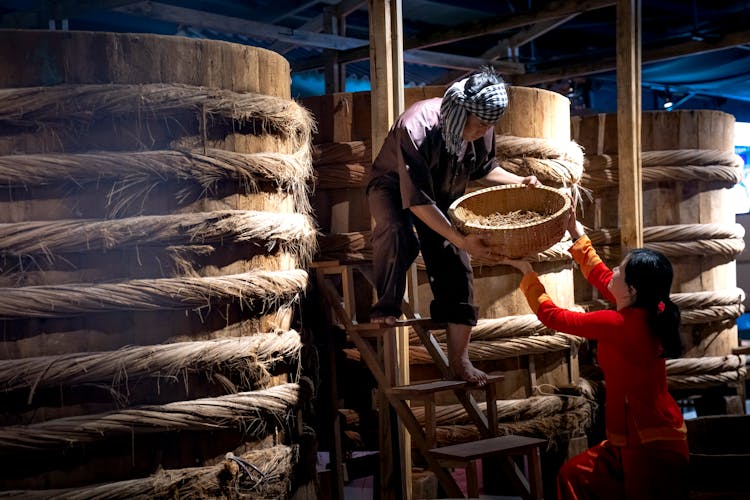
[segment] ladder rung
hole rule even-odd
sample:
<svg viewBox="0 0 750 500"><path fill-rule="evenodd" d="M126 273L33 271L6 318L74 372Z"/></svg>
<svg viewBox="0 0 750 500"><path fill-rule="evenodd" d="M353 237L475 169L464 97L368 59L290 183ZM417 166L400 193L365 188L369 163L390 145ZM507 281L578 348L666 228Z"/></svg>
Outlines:
<svg viewBox="0 0 750 500"><path fill-rule="evenodd" d="M429 318L407 318L409 319L397 320L394 326L388 326L380 322L370 322L353 325L353 330L364 331L387 330L392 328L414 326L420 326L428 330L444 329L447 325L444 323L438 323L433 321Z"/></svg>
<svg viewBox="0 0 750 500"><path fill-rule="evenodd" d="M429 453L440 460L450 460L460 462L464 462L492 455L501 454L507 454L511 455L520 454L524 454L533 449L546 443L547 441L543 439L533 438L523 436L508 435L431 449Z"/></svg>
<svg viewBox="0 0 750 500"><path fill-rule="evenodd" d="M443 391L467 389L476 390L483 388L463 380L436 380L428 382L394 387L388 390L393 394L401 399L408 399L421 397ZM488 375L487 383L492 384L500 382L504 380L504 375Z"/></svg>

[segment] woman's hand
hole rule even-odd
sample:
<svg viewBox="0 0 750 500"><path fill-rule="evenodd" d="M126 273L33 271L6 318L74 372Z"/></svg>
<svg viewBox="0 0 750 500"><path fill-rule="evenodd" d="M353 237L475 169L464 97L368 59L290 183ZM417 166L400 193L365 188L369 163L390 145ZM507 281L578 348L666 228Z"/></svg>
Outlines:
<svg viewBox="0 0 750 500"><path fill-rule="evenodd" d="M574 201L571 196L571 202L570 215L568 221L568 225L567 229L573 241L578 240L585 233L583 225L577 220L576 215L576 207Z"/></svg>
<svg viewBox="0 0 750 500"><path fill-rule="evenodd" d="M504 259L499 263L512 266L521 271L524 275L528 273L533 272L533 269L531 265L528 261L520 260L508 259Z"/></svg>

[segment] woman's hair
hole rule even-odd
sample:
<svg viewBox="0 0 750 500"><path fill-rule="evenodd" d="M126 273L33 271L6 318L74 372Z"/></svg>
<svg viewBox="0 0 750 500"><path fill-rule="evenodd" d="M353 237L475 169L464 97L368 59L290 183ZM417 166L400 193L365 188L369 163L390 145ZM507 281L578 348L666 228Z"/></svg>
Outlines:
<svg viewBox="0 0 750 500"><path fill-rule="evenodd" d="M492 85L503 85L505 84L501 76L497 73L493 67L489 66L483 66L469 77L464 85L464 93L468 96L472 96L478 93L485 88Z"/></svg>
<svg viewBox="0 0 750 500"><path fill-rule="evenodd" d="M682 346L679 329L680 325L680 308L670 300L670 293L673 277L673 271L671 263L662 253L647 249L635 249L629 253L624 270L626 284L634 288L636 292L636 298L633 306L645 309L648 315L647 319L651 332L661 340L663 350L662 357L675 358L682 356Z"/></svg>

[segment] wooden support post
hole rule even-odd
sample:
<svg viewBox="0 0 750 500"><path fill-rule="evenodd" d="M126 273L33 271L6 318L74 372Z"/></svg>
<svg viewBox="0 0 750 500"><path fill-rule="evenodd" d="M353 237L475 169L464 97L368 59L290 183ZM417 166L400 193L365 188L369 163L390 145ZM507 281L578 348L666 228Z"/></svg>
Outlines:
<svg viewBox="0 0 750 500"><path fill-rule="evenodd" d="M619 197L619 217L623 255L631 249L643 246L642 188L641 179L641 9L640 0L617 0L617 95L618 113L617 117L618 143Z"/></svg>
<svg viewBox="0 0 750 500"><path fill-rule="evenodd" d="M331 94L345 92L345 64L338 62L338 51L331 49L326 49L324 53L325 67L324 65L325 94ZM325 33L333 35L344 35L345 18L338 15L335 9L331 7L326 7L323 13L323 25Z"/></svg>
<svg viewBox="0 0 750 500"><path fill-rule="evenodd" d="M403 55L401 9L401 0L368 0L370 37L370 59L371 89L372 159L377 156L390 127L396 118L403 110Z"/></svg>
<svg viewBox="0 0 750 500"><path fill-rule="evenodd" d="M398 420L394 410L390 405L385 391L390 387L397 385L398 373L397 363L398 359L397 346L394 329L378 337L379 355L379 361L383 368L386 384L379 386L378 395L379 417L380 483L380 499L407 499L406 484L403 472L407 467L410 471L410 464L407 466L402 459L402 452L401 439ZM402 488L397 487L402 484Z"/></svg>
<svg viewBox="0 0 750 500"><path fill-rule="evenodd" d="M342 421L339 409L338 392L337 383L336 354L339 348L336 343L334 334L329 334L328 352L331 383L330 390L332 419L331 426L331 448L329 451L329 461L331 473L331 492L333 500L344 500L344 493L343 484L345 479L343 457L343 449L341 437L342 429Z"/></svg>
<svg viewBox="0 0 750 500"><path fill-rule="evenodd" d="M372 159L376 157L392 124L403 110L403 70L402 17L401 0L368 0L370 44L371 115ZM400 498L411 498L411 466L410 441L407 434L400 424L395 430L385 428L393 419L380 417L380 433L385 436L399 435L400 446L391 448L395 456L390 462L391 471L395 476L397 467L403 466L403 473L400 478L388 477L389 471L384 465L381 457L381 495L391 492ZM390 334L385 336L386 344L394 343L390 346L384 346L387 352L392 349L392 363L388 366L394 370L391 385L404 383L403 379L408 369L408 345L397 342L397 338L408 338L408 334L400 335ZM393 413L387 405L383 410ZM398 369L398 363L402 363L404 368ZM382 458L386 450L381 449Z"/></svg>

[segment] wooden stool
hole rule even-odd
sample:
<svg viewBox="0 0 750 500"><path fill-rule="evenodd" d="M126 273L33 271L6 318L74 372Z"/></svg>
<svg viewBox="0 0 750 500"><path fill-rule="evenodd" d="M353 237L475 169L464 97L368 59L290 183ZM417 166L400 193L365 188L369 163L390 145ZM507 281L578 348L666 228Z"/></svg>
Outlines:
<svg viewBox="0 0 750 500"><path fill-rule="evenodd" d="M475 498L479 497L477 472L475 460L491 456L501 456L508 459L508 465L512 470L511 476L519 493L522 497L535 500L542 500L542 479L540 453L540 447L546 440L521 436L508 435L433 449L428 451L446 467L464 467L466 472L468 498ZM510 458L517 455L524 455L528 461L528 479L517 473L517 468Z"/></svg>

